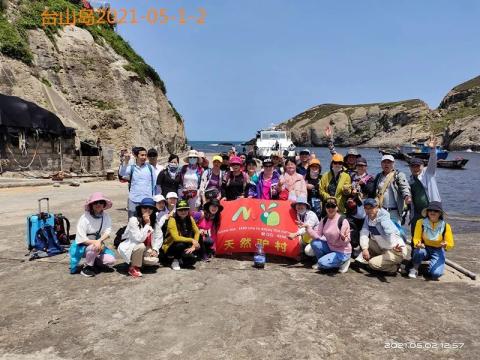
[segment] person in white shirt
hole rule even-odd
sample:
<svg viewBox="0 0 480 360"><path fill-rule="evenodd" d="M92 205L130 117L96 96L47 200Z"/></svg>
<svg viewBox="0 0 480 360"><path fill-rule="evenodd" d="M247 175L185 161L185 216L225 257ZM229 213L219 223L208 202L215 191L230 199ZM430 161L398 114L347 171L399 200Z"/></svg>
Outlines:
<svg viewBox="0 0 480 360"><path fill-rule="evenodd" d="M316 230L319 224L319 220L317 216L314 212L310 210L310 206L306 197L299 196L296 201L292 203L291 207L295 210L297 218L297 225L308 224L312 229ZM310 244L312 240L307 231L305 226L300 226L297 232L289 234L288 239L292 240L298 238L299 243L301 252L308 256L312 257L316 256Z"/></svg>
<svg viewBox="0 0 480 360"><path fill-rule="evenodd" d="M76 268L82 257L86 257L86 264L82 269L81 274L87 277L93 277L101 266L105 266L109 267L115 264L115 256L112 250L105 247L104 241L109 238L112 231L112 224L111 217L104 211L112 207L112 202L100 192L94 192L87 200L84 207L86 212L80 218L77 224L75 243L71 247L70 251L71 263L71 272L76 272Z"/></svg>
<svg viewBox="0 0 480 360"><path fill-rule="evenodd" d="M124 260L130 265L128 272L132 277L137 278L142 276L140 269L143 266L157 265L158 260L159 251L163 243L163 236L161 228L157 224L156 214L157 210L156 205L154 200L150 198L144 198L136 209L136 216L132 216L129 220L122 238L125 239L118 247L118 251Z"/></svg>

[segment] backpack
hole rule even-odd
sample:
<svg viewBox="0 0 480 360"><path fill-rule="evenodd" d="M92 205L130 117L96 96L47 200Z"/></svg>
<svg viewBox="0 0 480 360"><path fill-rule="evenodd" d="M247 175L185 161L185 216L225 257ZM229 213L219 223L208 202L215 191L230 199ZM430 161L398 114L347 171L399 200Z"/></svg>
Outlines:
<svg viewBox="0 0 480 360"><path fill-rule="evenodd" d="M341 228L344 220L347 220L350 226L350 242L352 245L352 247L356 247L359 243L359 230L355 222L351 219L342 215L341 214L337 222L337 226L339 231L341 231ZM322 221L324 227L328 219L328 217L324 217Z"/></svg>
<svg viewBox="0 0 480 360"><path fill-rule="evenodd" d="M125 231L127 226L124 226L117 230L114 240L113 244L114 244L115 249L119 249L118 248L120 244L120 243L124 241L123 235Z"/></svg>
<svg viewBox="0 0 480 360"><path fill-rule="evenodd" d="M64 216L60 213L54 215L54 224L56 236L60 245L62 245L66 246L70 245L71 236L70 235L70 221Z"/></svg>
<svg viewBox="0 0 480 360"><path fill-rule="evenodd" d="M46 225L38 229L35 237L35 241L32 254L30 260L42 257L39 253L47 254L47 256L53 256L65 252L65 249L59 243L55 233L55 228L50 225Z"/></svg>
<svg viewBox="0 0 480 360"><path fill-rule="evenodd" d="M343 223L343 220L347 219L344 215L340 215L340 216L337 222L337 226L340 231ZM323 224L323 228L324 227L328 219L328 217L324 217L322 221Z"/></svg>
<svg viewBox="0 0 480 360"><path fill-rule="evenodd" d="M146 164L150 172L152 181L152 196L155 195L156 179L154 179L153 167L149 164ZM130 165L130 177L128 181L128 189L130 193L130 191L131 185L133 177L134 171L136 165L134 164L132 165Z"/></svg>
<svg viewBox="0 0 480 360"><path fill-rule="evenodd" d="M120 170L122 166L123 165L120 165L117 171L117 175L119 182L124 183L129 181L125 179L124 179L122 175L121 177Z"/></svg>

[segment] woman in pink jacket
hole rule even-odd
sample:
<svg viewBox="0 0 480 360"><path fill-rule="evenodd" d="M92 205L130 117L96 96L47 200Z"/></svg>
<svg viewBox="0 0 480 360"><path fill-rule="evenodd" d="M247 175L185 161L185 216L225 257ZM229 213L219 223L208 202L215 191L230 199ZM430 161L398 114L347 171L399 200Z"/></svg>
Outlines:
<svg viewBox="0 0 480 360"><path fill-rule="evenodd" d="M350 242L350 227L347 219L338 213L338 206L336 198L331 197L326 200L325 206L327 215L320 223L317 231L313 230L310 225L304 224L309 234L312 238L311 246L318 261L316 265L314 265L314 269L319 270L325 270L338 268L340 273L345 273L349 267L352 248Z"/></svg>
<svg viewBox="0 0 480 360"><path fill-rule="evenodd" d="M307 190L306 183L304 177L300 174L296 172L296 163L291 159L287 159L284 166L285 168L285 172L280 178L280 182L284 189L288 190L288 199L294 201L299 197L303 198L307 198Z"/></svg>

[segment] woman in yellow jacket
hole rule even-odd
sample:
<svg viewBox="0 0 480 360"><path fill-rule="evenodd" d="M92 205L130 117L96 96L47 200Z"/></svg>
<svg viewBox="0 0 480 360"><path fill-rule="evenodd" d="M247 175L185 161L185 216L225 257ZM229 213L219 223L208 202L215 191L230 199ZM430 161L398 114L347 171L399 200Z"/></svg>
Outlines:
<svg viewBox="0 0 480 360"><path fill-rule="evenodd" d="M194 220L189 214L190 209L187 200L181 200L177 205L174 216L170 217L168 221L166 238L162 247L162 250L167 259L172 260L171 267L174 270L180 270L180 264L184 267L192 267L195 263L197 259L194 252L200 248L199 242L198 242L200 234L199 230Z"/></svg>
<svg viewBox="0 0 480 360"><path fill-rule="evenodd" d="M444 221L444 212L441 203L437 201L431 201L427 208L422 211L423 218L416 222L413 239L413 244L414 248L412 258L413 267L409 272L408 276L411 278L416 278L418 273L418 269L423 260L430 260L428 272L433 280L437 280L443 275L445 266L445 252L453 248L454 244L453 234L450 225Z"/></svg>
<svg viewBox="0 0 480 360"><path fill-rule="evenodd" d="M332 156L330 171L324 174L321 178L319 188L321 197L324 203L330 197L335 197L338 205L338 212L345 214L345 205L347 196L351 193L351 178L348 173L344 172L343 161L344 160L342 155L337 153Z"/></svg>

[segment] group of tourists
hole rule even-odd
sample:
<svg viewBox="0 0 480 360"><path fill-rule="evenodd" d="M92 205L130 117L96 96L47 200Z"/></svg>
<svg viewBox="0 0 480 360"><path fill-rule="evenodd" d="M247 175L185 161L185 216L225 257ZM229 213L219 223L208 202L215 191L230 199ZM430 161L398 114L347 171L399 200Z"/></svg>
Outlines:
<svg viewBox="0 0 480 360"><path fill-rule="evenodd" d="M162 264L176 270L191 267L199 260L208 261L215 254L217 234L221 224L222 202L243 198L290 201L296 214L298 231L287 236L291 240L299 240L302 260L313 259L315 269L346 272L353 261L363 264L376 271L397 274L401 263L408 260L407 244L411 242L411 259L407 268L408 277L415 278L423 261L429 260L427 275L436 280L444 274L445 252L454 247L451 227L446 221L435 177L436 169L436 140L432 138L429 143L431 150L428 165L415 158L409 164L411 173L409 177L395 168L395 159L390 155L384 155L381 160L382 171L376 175L368 174L368 161L352 148L343 156L330 145L331 161L323 175L321 161L307 149L302 149L296 158L284 158L280 152L273 151L270 157L260 160L249 154L232 152L213 156L211 165L203 153L191 149L183 160L171 154L165 167L158 164L157 150L135 147L131 154L122 154L119 178L128 183L128 224L120 229L115 240L120 255L129 266L128 273L133 277L142 277L141 267ZM106 247L104 242L112 235L112 220L106 211L113 205L102 193L94 193L87 200L84 213L78 222L75 245L70 251L75 265L85 256L86 260L81 272L84 276L93 276L103 267L110 267L115 261L115 253ZM411 239L407 238L404 226L407 217L410 221Z"/></svg>

